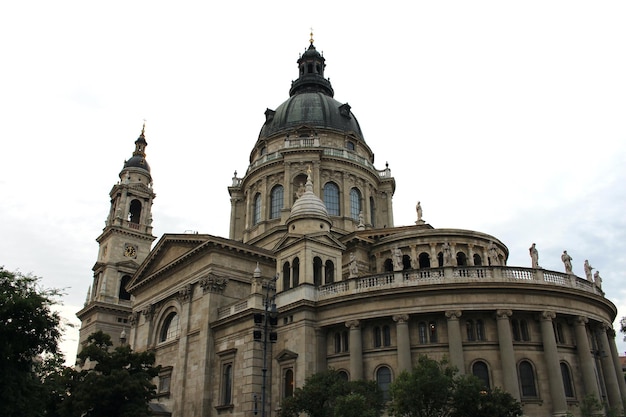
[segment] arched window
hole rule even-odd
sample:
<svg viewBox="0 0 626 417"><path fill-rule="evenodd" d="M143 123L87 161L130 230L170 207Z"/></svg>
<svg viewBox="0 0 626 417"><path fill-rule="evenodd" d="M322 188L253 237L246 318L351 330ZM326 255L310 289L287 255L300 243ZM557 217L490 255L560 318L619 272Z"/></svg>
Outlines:
<svg viewBox="0 0 626 417"><path fill-rule="evenodd" d="M388 259L385 260L384 265L384 272L393 272L394 269L392 260L388 258Z"/></svg>
<svg viewBox="0 0 626 417"><path fill-rule="evenodd" d="M385 324L382 328L382 336L383 346L385 346L387 347L391 345L391 338L390 327L386 325Z"/></svg>
<svg viewBox="0 0 626 417"><path fill-rule="evenodd" d="M293 371L290 367L289 369L285 370L284 374L283 385L283 398L285 398L292 397L294 392L294 378Z"/></svg>
<svg viewBox="0 0 626 417"><path fill-rule="evenodd" d="M482 266L482 259L480 255L479 254L475 254L473 255L474 265L477 266Z"/></svg>
<svg viewBox="0 0 626 417"><path fill-rule="evenodd" d="M259 223L261 218L261 197L260 193L257 193L254 198L253 209L253 225L255 225Z"/></svg>
<svg viewBox="0 0 626 417"><path fill-rule="evenodd" d="M339 378L345 381L347 381L349 380L349 376L347 372L345 370L341 370L337 372L339 373L338 374Z"/></svg>
<svg viewBox="0 0 626 417"><path fill-rule="evenodd" d="M486 340L485 333L484 322L481 320L476 320L476 340L481 341L482 341Z"/></svg>
<svg viewBox="0 0 626 417"><path fill-rule="evenodd" d="M232 402L232 386L233 378L232 372L233 372L232 368L232 364L229 363L224 365L223 369L222 382L222 398L221 405L230 405Z"/></svg>
<svg viewBox="0 0 626 417"><path fill-rule="evenodd" d="M325 264L325 282L326 284L330 284L334 282L334 274L335 270L334 268L334 264L331 260L327 260Z"/></svg>
<svg viewBox="0 0 626 417"><path fill-rule="evenodd" d="M362 210L361 201L361 195L360 191L356 188L352 188L350 191L350 213L352 219L357 221L359 220L359 216Z"/></svg>
<svg viewBox="0 0 626 417"><path fill-rule="evenodd" d="M370 222L373 227L375 226L375 207L374 198L372 197L370 197Z"/></svg>
<svg viewBox="0 0 626 417"><path fill-rule="evenodd" d="M290 268L289 262L285 262L283 265L283 272L282 270L283 276L283 290L287 290L291 287L291 283Z"/></svg>
<svg viewBox="0 0 626 417"><path fill-rule="evenodd" d="M382 346L382 336L381 329L379 326L375 326L373 330L374 336L374 347L378 347L377 348Z"/></svg>
<svg viewBox="0 0 626 417"><path fill-rule="evenodd" d="M163 342L167 341L172 340L178 337L179 333L179 317L176 312L170 312L166 317L161 328L159 339L159 342Z"/></svg>
<svg viewBox="0 0 626 417"><path fill-rule="evenodd" d="M317 286L321 285L322 281L322 262L321 258L317 257L315 257L313 261L313 273L314 285Z"/></svg>
<svg viewBox="0 0 626 417"><path fill-rule="evenodd" d="M467 266L467 259L465 253L460 251L460 252L457 253L456 258L457 262L457 266Z"/></svg>
<svg viewBox="0 0 626 417"><path fill-rule="evenodd" d="M133 199L130 204L129 217L129 221L132 223L139 224L140 222L141 213L142 205L140 201L136 199Z"/></svg>
<svg viewBox="0 0 626 417"><path fill-rule="evenodd" d="M299 258L297 257L293 259L292 266L292 283L293 287L295 287L299 285Z"/></svg>
<svg viewBox="0 0 626 417"><path fill-rule="evenodd" d="M575 398L570 368L567 363L561 361L560 366L565 394L567 398Z"/></svg>
<svg viewBox="0 0 626 417"><path fill-rule="evenodd" d="M354 142L348 141L346 144L346 148L351 151L353 151L355 150L355 146Z"/></svg>
<svg viewBox="0 0 626 417"><path fill-rule="evenodd" d="M388 401L389 397L389 389L391 382L391 370L385 366L381 366L376 372L376 380L378 385L380 389L383 393L383 398Z"/></svg>
<svg viewBox="0 0 626 417"><path fill-rule="evenodd" d="M411 259L409 255L403 255L402 260L403 266L403 270L407 270L412 269L411 263Z"/></svg>
<svg viewBox="0 0 626 417"><path fill-rule="evenodd" d="M423 252L419 254L419 268L430 268L430 257L428 253L424 252Z"/></svg>
<svg viewBox="0 0 626 417"><path fill-rule="evenodd" d="M270 218L272 219L279 218L281 214L281 210L283 209L284 197L284 190L282 185L277 185L271 189Z"/></svg>
<svg viewBox="0 0 626 417"><path fill-rule="evenodd" d="M126 275L121 278L119 290L118 297L121 300L129 300L131 299L131 295L127 292L126 288L131 279L130 275Z"/></svg>
<svg viewBox="0 0 626 417"><path fill-rule="evenodd" d="M470 341L474 341L475 339L475 329L473 320L467 320L466 322L466 326L467 340Z"/></svg>
<svg viewBox="0 0 626 417"><path fill-rule="evenodd" d="M524 360L519 363L518 369L520 381L521 395L524 398L532 398L537 397L537 391L536 387L534 371L533 367L529 361Z"/></svg>
<svg viewBox="0 0 626 417"><path fill-rule="evenodd" d="M428 341L428 337L427 326L425 322L419 322L418 327L419 342L422 344L426 344Z"/></svg>
<svg viewBox="0 0 626 417"><path fill-rule="evenodd" d="M490 384L489 371L486 363L482 361L476 361L472 366L472 374L481 380L485 389L490 389Z"/></svg>
<svg viewBox="0 0 626 417"><path fill-rule="evenodd" d="M334 216L340 216L339 193L339 189L337 185L331 182L325 184L323 192L324 198L324 202L327 209L329 215Z"/></svg>

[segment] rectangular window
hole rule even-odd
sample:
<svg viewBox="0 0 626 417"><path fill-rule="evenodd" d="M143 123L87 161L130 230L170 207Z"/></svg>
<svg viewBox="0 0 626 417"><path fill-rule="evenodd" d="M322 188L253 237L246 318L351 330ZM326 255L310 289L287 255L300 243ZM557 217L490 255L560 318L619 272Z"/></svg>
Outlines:
<svg viewBox="0 0 626 417"><path fill-rule="evenodd" d="M157 396L166 395L170 394L171 379L172 371L173 367L163 367L159 373L158 380L158 391Z"/></svg>

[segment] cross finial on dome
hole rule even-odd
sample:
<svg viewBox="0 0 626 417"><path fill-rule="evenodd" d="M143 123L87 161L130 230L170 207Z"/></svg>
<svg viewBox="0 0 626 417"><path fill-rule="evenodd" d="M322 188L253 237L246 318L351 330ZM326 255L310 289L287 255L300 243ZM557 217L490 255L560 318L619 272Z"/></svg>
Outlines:
<svg viewBox="0 0 626 417"><path fill-rule="evenodd" d="M310 36L310 43L312 46L314 42L313 35L313 29L311 26L310 31L311 29Z"/></svg>
<svg viewBox="0 0 626 417"><path fill-rule="evenodd" d="M143 124L141 132L141 136L145 136L146 119L143 119Z"/></svg>

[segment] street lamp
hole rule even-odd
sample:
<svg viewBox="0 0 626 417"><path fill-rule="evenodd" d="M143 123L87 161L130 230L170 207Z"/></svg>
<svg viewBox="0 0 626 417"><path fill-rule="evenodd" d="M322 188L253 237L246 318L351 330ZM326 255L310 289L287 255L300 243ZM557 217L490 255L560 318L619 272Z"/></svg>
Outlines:
<svg viewBox="0 0 626 417"><path fill-rule="evenodd" d="M253 329L253 340L262 342L263 346L262 390L261 395L261 416L266 417L266 389L267 367L267 359L268 343L274 343L278 340L276 330L278 313L275 302L276 292L276 281L279 279L277 274L271 281L266 283L265 288L266 290L263 298L264 312L254 314L255 331ZM258 412L255 405L254 414Z"/></svg>

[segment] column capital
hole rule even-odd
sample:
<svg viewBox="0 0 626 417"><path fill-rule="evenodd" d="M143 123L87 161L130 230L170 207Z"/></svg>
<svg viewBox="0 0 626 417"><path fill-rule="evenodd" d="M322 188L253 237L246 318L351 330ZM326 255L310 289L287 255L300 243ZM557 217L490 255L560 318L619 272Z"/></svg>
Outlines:
<svg viewBox="0 0 626 417"><path fill-rule="evenodd" d="M589 322L589 319L587 317L583 316L577 316L575 319L575 324L584 326L585 325Z"/></svg>
<svg viewBox="0 0 626 417"><path fill-rule="evenodd" d="M556 313L553 311L546 311L548 310L541 312L540 316L541 320L551 321L556 317Z"/></svg>
<svg viewBox="0 0 626 417"><path fill-rule="evenodd" d="M460 310L449 310L445 312L445 316L449 319L451 320L458 319L462 316L462 311Z"/></svg>
<svg viewBox="0 0 626 417"><path fill-rule="evenodd" d="M409 315L407 314L400 314L398 315L394 315L392 318L393 320L399 324L407 323L409 319Z"/></svg>
<svg viewBox="0 0 626 417"><path fill-rule="evenodd" d="M507 319L512 316L512 310L508 309L500 309L496 310L496 315L498 319Z"/></svg>
<svg viewBox="0 0 626 417"><path fill-rule="evenodd" d="M350 320L344 323L347 328L353 329L354 328L359 328L360 324L360 320Z"/></svg>

